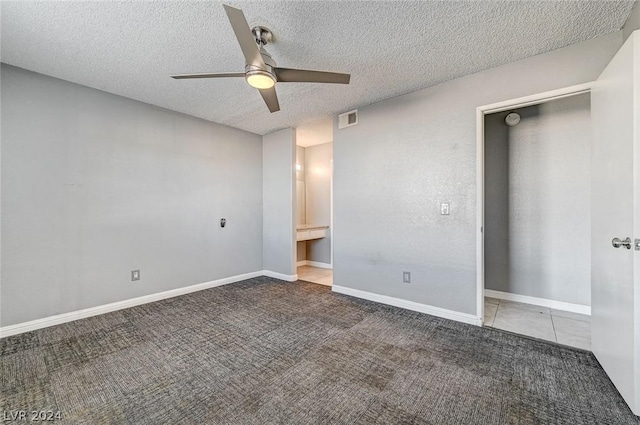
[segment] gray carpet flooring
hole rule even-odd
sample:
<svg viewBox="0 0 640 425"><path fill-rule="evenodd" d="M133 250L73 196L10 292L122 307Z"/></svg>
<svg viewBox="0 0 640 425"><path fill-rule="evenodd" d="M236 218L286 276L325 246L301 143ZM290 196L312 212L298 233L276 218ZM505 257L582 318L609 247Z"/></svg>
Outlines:
<svg viewBox="0 0 640 425"><path fill-rule="evenodd" d="M62 419L55 423L84 424L535 424L639 424L591 353L490 329L481 328L331 293L329 288L304 282L290 283L262 277L2 339L0 343L1 408L6 411L60 411Z"/></svg>

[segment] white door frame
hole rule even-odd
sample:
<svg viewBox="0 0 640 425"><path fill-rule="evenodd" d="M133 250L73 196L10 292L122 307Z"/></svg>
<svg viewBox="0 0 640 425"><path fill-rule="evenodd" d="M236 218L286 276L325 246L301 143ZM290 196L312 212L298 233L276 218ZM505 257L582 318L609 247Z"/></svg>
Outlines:
<svg viewBox="0 0 640 425"><path fill-rule="evenodd" d="M331 269L335 268L334 267L334 210L333 212L334 206L334 162L333 157L330 161L330 259Z"/></svg>
<svg viewBox="0 0 640 425"><path fill-rule="evenodd" d="M476 258L477 288L477 316L482 327L484 315L484 235L483 231L484 225L484 164L485 144L484 131L485 115L489 114L548 102L554 100L590 92L594 83L590 82L523 97L477 107L476 112L476 128L477 142L476 149L477 171L476 181L477 193Z"/></svg>

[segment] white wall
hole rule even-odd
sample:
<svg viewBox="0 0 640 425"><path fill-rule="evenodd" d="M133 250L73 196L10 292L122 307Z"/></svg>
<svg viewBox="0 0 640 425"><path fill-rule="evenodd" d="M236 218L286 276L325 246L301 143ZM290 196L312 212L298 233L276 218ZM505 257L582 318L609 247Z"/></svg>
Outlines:
<svg viewBox="0 0 640 425"><path fill-rule="evenodd" d="M359 125L339 130L334 119L334 284L413 301L468 314L476 315L476 107L594 80L621 45L622 33L618 32L451 81L420 91L359 108ZM440 202L451 203L451 216L439 215ZM402 284L402 271L412 271L412 284Z"/></svg>
<svg viewBox="0 0 640 425"><path fill-rule="evenodd" d="M263 265L264 269L287 276L292 276L296 274L295 259L295 251L296 247L295 234L296 185L295 162L296 153L295 130L288 128L263 136L263 161L262 165L263 175Z"/></svg>
<svg viewBox="0 0 640 425"><path fill-rule="evenodd" d="M305 171L305 148L301 146L296 146L296 165L299 165L301 169L299 171L296 167L296 215L297 217L296 224L306 224L306 194ZM306 241L297 241L297 250L296 261L303 261L307 259L306 255L307 245Z"/></svg>
<svg viewBox="0 0 640 425"><path fill-rule="evenodd" d="M487 115L485 122L485 288L494 290L577 304L590 305L591 292L590 277L591 262L589 241L591 233L590 212L590 154L591 143L590 98L588 94L575 96L515 110L521 117L520 123L512 127L505 125L504 118L510 111Z"/></svg>
<svg viewBox="0 0 640 425"><path fill-rule="evenodd" d="M316 225L331 225L331 163L333 156L333 143L325 143L318 145L310 146L305 149L306 200L306 223ZM307 251L306 256L308 260L327 264L331 264L331 232L328 232L328 236L324 238L307 242Z"/></svg>
<svg viewBox="0 0 640 425"><path fill-rule="evenodd" d="M260 136L162 109L121 97L2 64L1 75L2 105L2 216L1 325L5 326L249 272L262 270L262 141ZM130 271L141 269L141 281L131 282ZM227 227L220 228L219 219L227 218Z"/></svg>

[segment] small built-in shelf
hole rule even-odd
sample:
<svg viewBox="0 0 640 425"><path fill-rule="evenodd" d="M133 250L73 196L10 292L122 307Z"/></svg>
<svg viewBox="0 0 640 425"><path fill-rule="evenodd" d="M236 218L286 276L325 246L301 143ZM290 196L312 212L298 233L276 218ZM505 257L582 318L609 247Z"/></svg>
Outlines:
<svg viewBox="0 0 640 425"><path fill-rule="evenodd" d="M302 241L326 238L329 226L322 226L316 225L305 224L297 226L296 239L298 241Z"/></svg>

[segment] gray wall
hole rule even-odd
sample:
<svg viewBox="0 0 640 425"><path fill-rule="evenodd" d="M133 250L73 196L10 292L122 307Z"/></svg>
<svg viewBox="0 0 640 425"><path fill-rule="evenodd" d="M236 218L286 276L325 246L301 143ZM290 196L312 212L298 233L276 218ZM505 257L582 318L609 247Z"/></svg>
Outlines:
<svg viewBox="0 0 640 425"><path fill-rule="evenodd" d="M295 217L296 191L295 158L296 154L295 129L288 128L263 136L263 238L263 266L265 270L292 276L296 273L295 256L296 243L295 238Z"/></svg>
<svg viewBox="0 0 640 425"><path fill-rule="evenodd" d="M521 116L521 122L512 128L503 123L507 112L488 115L485 122L485 266L485 288L590 306L590 244L580 243L590 239L590 149L591 145L590 100L588 93L516 110Z"/></svg>
<svg viewBox="0 0 640 425"><path fill-rule="evenodd" d="M485 273L485 288L509 292L510 272L509 204L510 194L509 168L510 160L509 128L503 120L510 111L486 115L485 120L485 183L484 187L485 193L484 243L485 249L484 255Z"/></svg>
<svg viewBox="0 0 640 425"><path fill-rule="evenodd" d="M306 187L306 224L321 225L331 225L331 161L333 157L333 143L326 143L307 147L305 151ZM307 259L313 261L331 264L331 237L329 231L328 236L322 239L307 241Z"/></svg>
<svg viewBox="0 0 640 425"><path fill-rule="evenodd" d="M618 32L451 81L420 91L359 108L359 125L339 130L334 119L334 284L413 301L464 313L476 315L476 110L479 106L594 80L621 45L622 33ZM451 215L439 215L440 202L451 203ZM402 271L412 271L412 284L402 284Z"/></svg>
<svg viewBox="0 0 640 425"><path fill-rule="evenodd" d="M296 245L297 250L296 255L296 261L302 261L307 260L306 253L307 248L306 241L298 241Z"/></svg>
<svg viewBox="0 0 640 425"><path fill-rule="evenodd" d="M262 269L262 141L260 136L162 109L128 99L9 66L1 65L2 108L2 247L2 306L1 325L5 326ZM141 281L131 282L129 272L134 269L141 269ZM220 228L219 219L227 218L227 228Z"/></svg>

